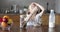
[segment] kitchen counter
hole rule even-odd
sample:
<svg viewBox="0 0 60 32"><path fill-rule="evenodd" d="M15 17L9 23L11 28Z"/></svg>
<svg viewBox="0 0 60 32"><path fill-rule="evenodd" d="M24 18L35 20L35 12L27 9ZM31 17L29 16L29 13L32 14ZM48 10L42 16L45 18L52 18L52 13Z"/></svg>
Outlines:
<svg viewBox="0 0 60 32"><path fill-rule="evenodd" d="M60 32L60 25L55 25L57 26L53 28L49 28L48 25L43 25L38 27L34 27L30 26L22 29L19 28L21 27L13 26L10 31L6 30L5 31L1 30L1 29L0 27L0 32Z"/></svg>
<svg viewBox="0 0 60 32"><path fill-rule="evenodd" d="M24 28L19 30L21 31L19 32L60 32L60 27L59 29L60 26L58 24L57 26L53 28L49 28L48 25L44 25L39 27L34 27L30 26L25 29Z"/></svg>
<svg viewBox="0 0 60 32"><path fill-rule="evenodd" d="M28 27L25 29L20 29L20 15L16 15L12 14L13 15L9 14L7 15L12 19L13 19L14 24L13 25L10 31L5 30L7 31L3 31L0 27L0 32L51 32L48 30L51 30L54 32L60 32L60 15L56 14L56 27L55 28L51 28L49 29L48 26L48 21L49 17L48 19L49 15L50 14L46 14L42 15L42 22L43 26L37 27L31 27L33 26ZM0 17L4 17L2 16L6 15L8 14L0 14Z"/></svg>

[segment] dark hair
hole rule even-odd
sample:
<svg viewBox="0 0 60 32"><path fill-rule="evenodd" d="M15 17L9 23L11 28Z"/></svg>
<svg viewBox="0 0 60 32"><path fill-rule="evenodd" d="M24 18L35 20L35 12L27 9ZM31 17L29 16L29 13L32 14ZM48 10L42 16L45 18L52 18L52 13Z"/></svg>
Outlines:
<svg viewBox="0 0 60 32"><path fill-rule="evenodd" d="M36 4L32 4L35 6L36 6Z"/></svg>
<svg viewBox="0 0 60 32"><path fill-rule="evenodd" d="M30 14L30 12L27 13Z"/></svg>
<svg viewBox="0 0 60 32"><path fill-rule="evenodd" d="M38 14L43 10L40 9L35 13Z"/></svg>

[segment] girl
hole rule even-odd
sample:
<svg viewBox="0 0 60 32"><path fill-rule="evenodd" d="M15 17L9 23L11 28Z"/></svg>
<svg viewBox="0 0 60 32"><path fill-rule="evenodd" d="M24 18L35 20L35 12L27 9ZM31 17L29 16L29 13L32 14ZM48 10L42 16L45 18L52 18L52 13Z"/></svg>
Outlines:
<svg viewBox="0 0 60 32"><path fill-rule="evenodd" d="M23 21L28 23L25 25L30 26L36 26L41 25L41 17L44 11L44 7L40 5L39 4L34 2L35 3L33 3L29 6L27 14L26 13L27 17L24 19L25 20ZM39 12L39 10L40 9L43 11ZM23 22L23 24L24 24L24 23Z"/></svg>

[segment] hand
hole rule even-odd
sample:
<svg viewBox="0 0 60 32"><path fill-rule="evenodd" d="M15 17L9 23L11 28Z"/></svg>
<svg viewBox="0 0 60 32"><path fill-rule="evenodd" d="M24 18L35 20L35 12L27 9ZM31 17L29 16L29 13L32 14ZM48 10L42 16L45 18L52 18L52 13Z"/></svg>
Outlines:
<svg viewBox="0 0 60 32"><path fill-rule="evenodd" d="M43 6L35 2L32 3L34 4L40 8L41 10L45 10Z"/></svg>
<svg viewBox="0 0 60 32"><path fill-rule="evenodd" d="M38 10L36 4L34 2L30 4L29 8L29 12L32 13L34 13L32 12Z"/></svg>
<svg viewBox="0 0 60 32"><path fill-rule="evenodd" d="M33 3L32 2L29 6L29 10L31 10L35 8L37 6Z"/></svg>

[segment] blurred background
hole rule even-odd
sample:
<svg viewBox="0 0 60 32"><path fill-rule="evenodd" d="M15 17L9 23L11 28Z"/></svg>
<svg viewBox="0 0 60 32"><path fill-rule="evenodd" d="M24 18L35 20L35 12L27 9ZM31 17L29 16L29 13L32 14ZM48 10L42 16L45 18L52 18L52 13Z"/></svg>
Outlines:
<svg viewBox="0 0 60 32"><path fill-rule="evenodd" d="M56 6L57 2L56 0L0 0L0 7L1 13L11 13L9 12L13 13L14 11L15 14L19 13L18 10L19 12L22 8L23 11L24 8L28 8L28 7L32 2L36 2L45 7L45 9L46 11L48 7L48 10L53 9L55 10L58 5L57 4ZM56 2L56 3L55 4L55 2ZM47 5L47 3L48 3L48 4ZM57 10L58 10L58 9L57 8ZM8 10L8 11L7 12L7 10ZM58 12L57 11L57 13L58 13Z"/></svg>
<svg viewBox="0 0 60 32"><path fill-rule="evenodd" d="M19 28L20 30L19 26L20 28L20 15L25 15L28 10L28 6L33 2L36 2L43 6L45 9L45 11L43 15L42 16L42 25L48 25L49 21L49 14L51 9L53 9L55 13L55 16L56 20L55 18L56 24L56 25L60 25L60 0L0 0L0 17L3 17L5 15L9 16L13 21L14 22L12 30L14 32L18 32L16 31L20 32Z"/></svg>
<svg viewBox="0 0 60 32"><path fill-rule="evenodd" d="M45 8L45 13L43 14L43 16L42 16L42 22L43 22L43 24L45 24L48 25L48 17L49 17L49 13L52 8L55 11L55 14L56 14L56 24L58 24L59 26L60 20L59 20L60 19L60 4L59 3L60 3L60 0L0 0L0 17L4 15L8 15L13 18L12 19L15 21L15 16L18 17L17 19L20 19L19 17L20 17L21 14L25 14L28 8L28 7L32 2L36 2L38 3L41 5ZM13 16L13 17L12 16ZM16 20L17 21L17 20Z"/></svg>

